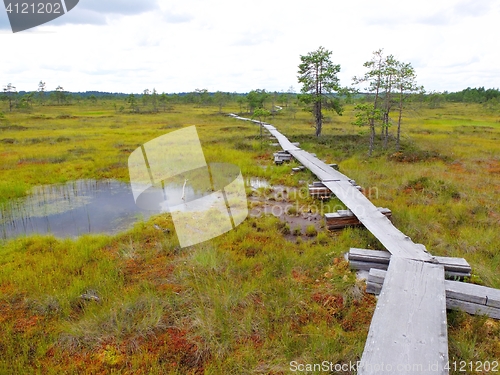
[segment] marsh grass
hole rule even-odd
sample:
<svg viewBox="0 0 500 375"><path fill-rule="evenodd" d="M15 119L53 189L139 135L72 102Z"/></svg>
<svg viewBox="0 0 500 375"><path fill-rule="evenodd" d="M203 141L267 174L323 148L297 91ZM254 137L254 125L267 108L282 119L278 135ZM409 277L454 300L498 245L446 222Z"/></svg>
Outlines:
<svg viewBox="0 0 500 375"><path fill-rule="evenodd" d="M274 217L249 218L235 229L211 241L181 249L169 215L159 215L118 236L85 236L71 241L47 236L33 236L0 242L0 373L142 373L155 374L288 373L290 361L344 363L360 359L376 300L365 292L342 256L351 247L381 249L381 244L367 231L356 227L333 233L325 231L302 233L301 228L288 227ZM405 118L402 149L395 155L392 137L386 151L377 136L377 150L372 158L366 158L368 140L366 129L354 127L349 106L342 117L335 117L324 128L324 136L316 139L307 113L281 114L269 121L290 138L328 162L338 162L340 169L368 191L375 205L391 208L395 225L434 254L467 258L473 269L471 281L499 288L500 159L499 154L500 125L498 115L482 111L480 106L454 104L435 109L420 108ZM276 166L271 162L274 149L267 138L260 140L258 128L215 113L216 108L176 105L175 110L153 114L135 114L114 111L110 102L105 106L35 107L32 113L5 113L0 120L0 204L27 194L32 186L89 178L112 178L128 181L127 158L132 150L151 139L184 126L196 124L207 162L236 163L245 177L262 177L273 185L281 184L298 188L279 198L306 206L318 203L306 195L308 184L316 179L307 171L291 174L293 163ZM448 315L451 360L492 360L500 357L498 322L492 320L451 311ZM340 202L333 198L323 206L326 211L339 209ZM292 233L297 241L286 240ZM226 109L237 112L238 105ZM99 297L85 299L82 294ZM272 196L272 190L260 192Z"/></svg>

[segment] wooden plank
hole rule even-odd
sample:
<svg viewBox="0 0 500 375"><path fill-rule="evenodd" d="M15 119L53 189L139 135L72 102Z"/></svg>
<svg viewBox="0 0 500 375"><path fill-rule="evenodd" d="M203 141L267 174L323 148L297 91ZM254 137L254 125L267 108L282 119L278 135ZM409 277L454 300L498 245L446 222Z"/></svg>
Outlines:
<svg viewBox="0 0 500 375"><path fill-rule="evenodd" d="M375 310L364 351L358 369L358 375L364 375L417 373L433 374L449 374L445 367L448 360L446 305L444 279L444 270L442 266L393 256L390 263L379 299Z"/></svg>
<svg viewBox="0 0 500 375"><path fill-rule="evenodd" d="M360 270L370 271L372 269L376 269L385 270L385 272L388 268L388 263L380 263L368 262L352 260L353 261L349 261L349 265L351 269Z"/></svg>
<svg viewBox="0 0 500 375"><path fill-rule="evenodd" d="M368 249L350 248L348 255L348 259L363 262L372 262L389 264L391 255L388 251L372 250ZM455 275L459 277L470 276L471 271L471 267L467 261L463 258L445 257L437 257L434 258L438 263L443 265L447 274L451 277Z"/></svg>
<svg viewBox="0 0 500 375"><path fill-rule="evenodd" d="M368 281L382 285L385 279L386 273L386 271L379 269L371 269L369 273L368 280Z"/></svg>
<svg viewBox="0 0 500 375"><path fill-rule="evenodd" d="M283 135L278 131L277 131L275 127L270 125L263 125L263 127L271 133L277 140L280 144L283 149L283 150L287 151L292 150L301 150L291 142Z"/></svg>
<svg viewBox="0 0 500 375"><path fill-rule="evenodd" d="M380 263L368 262L356 260L350 260L349 263L351 269L368 271L372 269L387 270L389 264L385 263ZM454 281L458 280L462 280L465 278L470 276L470 273L466 273L454 272L446 271L445 267L445 278Z"/></svg>
<svg viewBox="0 0 500 375"><path fill-rule="evenodd" d="M315 157L311 154L301 149L289 150L289 152L303 165L307 168L321 180L330 180L332 179L349 181L349 178L320 160Z"/></svg>
<svg viewBox="0 0 500 375"><path fill-rule="evenodd" d="M420 244L415 244L411 239L396 228L387 217L378 211L378 210L366 197L347 181L333 181L325 182L324 183L335 195L339 199L352 211L359 220L384 246L389 252L400 257L430 262L434 259L426 250L424 246Z"/></svg>
<svg viewBox="0 0 500 375"><path fill-rule="evenodd" d="M453 281L445 281L446 293L447 297L483 305L491 307L500 308L500 290L478 285Z"/></svg>
<svg viewBox="0 0 500 375"><path fill-rule="evenodd" d="M321 187L317 186L318 187L313 186L309 186L308 188L310 193L323 192L330 194L332 194L332 193L329 189L325 187Z"/></svg>
<svg viewBox="0 0 500 375"><path fill-rule="evenodd" d="M478 314L482 314L496 319L500 319L500 290L473 284L461 282L445 280L445 284L446 305L448 309L461 310L473 315ZM367 280L367 293L376 294L380 293L386 274L386 270L371 268Z"/></svg>
<svg viewBox="0 0 500 375"><path fill-rule="evenodd" d="M326 220L332 219L336 219L339 217L351 217L355 218L355 216L352 212L351 210L337 210L336 212L332 213L327 213L324 215ZM389 217L392 213L390 209L382 207L378 207L378 211L383 214Z"/></svg>
<svg viewBox="0 0 500 375"><path fill-rule="evenodd" d="M329 189L325 188L309 188L309 195L312 196L323 195L321 196L327 195L332 196L333 194Z"/></svg>
<svg viewBox="0 0 500 375"><path fill-rule="evenodd" d="M435 256L436 260L441 264L445 265L445 270L459 272L470 273L471 271L471 267L469 263L463 258L451 257L447 257Z"/></svg>
<svg viewBox="0 0 500 375"><path fill-rule="evenodd" d="M500 309L493 307L481 305L461 300L457 300L452 298L447 298L447 308L454 310L460 310L468 313L472 315L485 315L496 319L500 319Z"/></svg>
<svg viewBox="0 0 500 375"><path fill-rule="evenodd" d="M382 285L374 283L369 283L366 288L366 292L370 294L378 295L380 294L382 289Z"/></svg>
<svg viewBox="0 0 500 375"><path fill-rule="evenodd" d="M385 251L365 249L355 248L350 248L348 255L348 260L359 260L359 261L384 263L388 265L390 261L391 255L389 252Z"/></svg>
<svg viewBox="0 0 500 375"><path fill-rule="evenodd" d="M330 230L335 230L342 229L346 227L351 227L364 226L353 213L349 210L339 210L333 213L328 213L324 215L327 228ZM386 208L379 208L379 211L384 215L389 218L391 218L392 214L390 210Z"/></svg>

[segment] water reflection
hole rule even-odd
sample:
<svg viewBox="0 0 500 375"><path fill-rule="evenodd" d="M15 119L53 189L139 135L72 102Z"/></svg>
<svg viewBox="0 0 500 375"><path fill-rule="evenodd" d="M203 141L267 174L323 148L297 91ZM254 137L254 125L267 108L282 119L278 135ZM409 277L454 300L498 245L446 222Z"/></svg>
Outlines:
<svg viewBox="0 0 500 375"><path fill-rule="evenodd" d="M88 179L74 181L64 184L47 185L34 188L28 197L12 200L7 204L0 207L0 238L7 239L25 235L49 233L61 238L70 237L77 237L84 234L95 233L115 234L128 229L137 221L146 220L153 215L168 211L168 208L161 206L156 210L148 210L142 209L135 204L130 184L114 180L95 180ZM187 202L207 195L206 191L186 184L182 181L173 180L164 186L165 201L172 206L179 201L180 197L185 195ZM245 183L254 189L270 186L266 180L255 178L249 178ZM204 203L195 208L201 211L206 210L218 202L207 199ZM183 207L180 203L175 209L183 211Z"/></svg>
<svg viewBox="0 0 500 375"><path fill-rule="evenodd" d="M160 212L142 210L136 206L133 197L129 184L113 180L79 180L61 185L49 185L36 187L28 197L14 200L0 209L0 234L4 239L37 233L50 233L58 237L76 237L83 234L92 233L104 233L113 234L128 229L135 222L142 219L146 219Z"/></svg>

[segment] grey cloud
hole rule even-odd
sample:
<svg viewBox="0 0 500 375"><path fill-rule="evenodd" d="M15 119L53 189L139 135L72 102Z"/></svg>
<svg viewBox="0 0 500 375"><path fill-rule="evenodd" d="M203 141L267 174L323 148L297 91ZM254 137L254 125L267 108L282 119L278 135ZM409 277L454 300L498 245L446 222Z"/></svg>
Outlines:
<svg viewBox="0 0 500 375"><path fill-rule="evenodd" d="M88 24L101 25L107 23L107 17L110 16L131 15L144 13L150 11L159 10L157 0L143 0L139 1L135 0L81 0L76 7L63 17L57 19L51 23L55 25L68 24Z"/></svg>
<svg viewBox="0 0 500 375"><path fill-rule="evenodd" d="M78 24L83 25L103 25L107 23L106 15L93 11L86 9L80 9L79 10L77 6L75 9L69 12L63 16L58 18L50 23L50 25Z"/></svg>
<svg viewBox="0 0 500 375"><path fill-rule="evenodd" d="M451 18L449 13L433 13L416 19L416 23L433 26L442 26L449 25L451 22Z"/></svg>
<svg viewBox="0 0 500 375"><path fill-rule="evenodd" d="M446 26L457 23L461 18L468 17L479 17L484 15L491 11L492 5L492 0L464 0L453 6L445 7L441 8L435 7L431 9L419 9L417 4L412 12L410 7L406 8L402 14L393 13L380 15L371 15L365 18L368 25L395 26L410 24L420 24L432 26ZM424 15L421 11L425 11Z"/></svg>
<svg viewBox="0 0 500 375"><path fill-rule="evenodd" d="M464 61L461 61L450 64L445 66L447 69L458 68L468 67L473 64L481 61L481 59L477 56L473 56L468 59Z"/></svg>
<svg viewBox="0 0 500 375"><path fill-rule="evenodd" d="M167 11L164 17L165 21L169 23L182 23L191 21L194 17L193 16L186 13L180 13L173 11Z"/></svg>
<svg viewBox="0 0 500 375"><path fill-rule="evenodd" d="M280 34L277 30L264 30L260 32L248 32L240 35L231 45L238 46L252 46L261 44L267 42L271 42L275 40Z"/></svg>
<svg viewBox="0 0 500 375"><path fill-rule="evenodd" d="M102 25L107 23L107 16L133 15L156 10L160 11L157 0L80 0L78 4L71 10L63 16L52 21L47 25L82 24ZM9 21L6 12L0 11L0 29L11 29Z"/></svg>
<svg viewBox="0 0 500 375"><path fill-rule="evenodd" d="M158 36L154 35L144 35L138 39L137 45L143 47L156 47L161 45L160 40Z"/></svg>
<svg viewBox="0 0 500 375"><path fill-rule="evenodd" d="M453 10L455 14L461 16L476 17L484 15L490 11L492 5L491 1L485 0L478 1L478 0L473 1L469 0L461 2L455 6Z"/></svg>
<svg viewBox="0 0 500 375"><path fill-rule="evenodd" d="M134 75L143 71L143 68L128 68L118 67L113 69L103 68L87 69L83 70L83 73L88 74L94 76L103 76L107 75L114 76L119 72L120 72L120 74L134 73ZM119 81L123 78L121 78L117 80Z"/></svg>
<svg viewBox="0 0 500 375"><path fill-rule="evenodd" d="M370 15L370 16L365 17L366 24L369 25L376 25L374 26L380 25L385 26L402 24L407 22L407 20L405 20L400 17L388 15L380 16L374 16Z"/></svg>
<svg viewBox="0 0 500 375"><path fill-rule="evenodd" d="M42 69L60 72L69 72L73 69L71 65L57 64L41 64L40 67L40 69Z"/></svg>
<svg viewBox="0 0 500 375"><path fill-rule="evenodd" d="M479 17L485 15L491 10L492 2L488 0L483 0L479 1L475 0L467 0L459 3L452 7L435 12L427 16L421 17L416 21L419 23L435 26L439 26L457 23L460 18L475 17Z"/></svg>
<svg viewBox="0 0 500 375"><path fill-rule="evenodd" d="M154 10L159 10L159 8L157 0L85 0L81 0L75 9L85 9L103 14L117 14L126 15L139 14Z"/></svg>

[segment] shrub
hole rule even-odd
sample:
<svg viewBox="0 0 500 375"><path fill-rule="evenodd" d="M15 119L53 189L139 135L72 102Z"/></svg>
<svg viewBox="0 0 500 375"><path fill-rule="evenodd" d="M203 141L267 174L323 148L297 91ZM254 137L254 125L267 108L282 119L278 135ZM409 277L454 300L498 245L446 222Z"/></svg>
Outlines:
<svg viewBox="0 0 500 375"><path fill-rule="evenodd" d="M311 237L313 237L317 235L317 231L314 225L311 224L306 227L306 231L305 232L306 236Z"/></svg>

